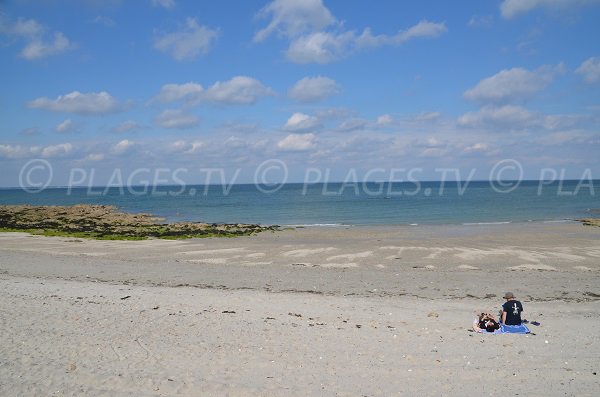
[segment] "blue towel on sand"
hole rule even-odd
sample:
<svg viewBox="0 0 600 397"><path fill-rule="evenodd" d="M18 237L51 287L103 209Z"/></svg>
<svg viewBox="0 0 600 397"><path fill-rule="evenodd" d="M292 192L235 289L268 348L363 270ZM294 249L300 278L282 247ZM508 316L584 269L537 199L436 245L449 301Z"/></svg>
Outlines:
<svg viewBox="0 0 600 397"><path fill-rule="evenodd" d="M526 334L530 333L530 331L528 327L524 324L518 325L508 325L500 324L500 329L496 330L493 332L488 332L485 330L478 331L481 333L488 334L501 334L505 333L522 334Z"/></svg>
<svg viewBox="0 0 600 397"><path fill-rule="evenodd" d="M507 325L501 324L500 333L506 333L525 334L530 333L530 331L527 326L523 324L519 325Z"/></svg>

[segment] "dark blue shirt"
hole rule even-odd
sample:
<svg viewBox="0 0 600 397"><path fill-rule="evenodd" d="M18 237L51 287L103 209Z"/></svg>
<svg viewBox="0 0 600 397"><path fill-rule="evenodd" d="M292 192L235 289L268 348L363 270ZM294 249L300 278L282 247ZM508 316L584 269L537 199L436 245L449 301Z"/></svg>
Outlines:
<svg viewBox="0 0 600 397"><path fill-rule="evenodd" d="M520 315L523 310L523 307L520 301L514 300L510 300L502 304L503 310L506 314L505 325L520 325L522 321Z"/></svg>

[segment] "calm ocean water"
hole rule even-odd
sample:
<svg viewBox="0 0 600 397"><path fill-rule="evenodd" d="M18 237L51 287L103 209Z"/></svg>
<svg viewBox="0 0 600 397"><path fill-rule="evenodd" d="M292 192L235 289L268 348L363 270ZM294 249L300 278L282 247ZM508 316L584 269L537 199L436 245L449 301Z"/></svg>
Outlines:
<svg viewBox="0 0 600 397"><path fill-rule="evenodd" d="M0 204L67 205L82 203L114 205L127 212L146 212L165 217L170 221L188 220L193 221L290 225L398 225L421 224L453 224L562 221L600 214L600 180L592 181L566 181L547 184L536 181L522 181L516 186L495 186L488 182L453 183L429 182L414 183L316 184L312 185L288 184L279 187L275 186L236 185L136 187L84 188L52 188L36 193L29 193L19 189L0 189ZM264 190L277 190L268 194Z"/></svg>

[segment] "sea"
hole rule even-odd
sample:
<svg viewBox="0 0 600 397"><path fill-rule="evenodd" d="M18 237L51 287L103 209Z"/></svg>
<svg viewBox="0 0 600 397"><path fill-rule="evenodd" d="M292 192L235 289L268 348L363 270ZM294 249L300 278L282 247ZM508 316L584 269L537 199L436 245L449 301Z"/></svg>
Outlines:
<svg viewBox="0 0 600 397"><path fill-rule="evenodd" d="M135 213L149 213L166 218L168 222L187 221L217 223L253 223L267 225L323 227L374 225L465 225L534 222L567 222L580 218L600 216L600 180L568 180L564 181L516 181L499 183L487 181L449 182L397 182L332 183L265 185L246 184L224 185L72 187L58 187L35 191L13 188L0 188L0 204L62 205L91 204L113 205L123 211Z"/></svg>

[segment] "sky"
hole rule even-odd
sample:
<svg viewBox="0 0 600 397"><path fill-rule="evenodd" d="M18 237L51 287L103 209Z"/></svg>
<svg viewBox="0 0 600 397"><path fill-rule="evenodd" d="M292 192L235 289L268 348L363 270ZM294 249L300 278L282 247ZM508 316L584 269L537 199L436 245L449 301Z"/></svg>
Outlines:
<svg viewBox="0 0 600 397"><path fill-rule="evenodd" d="M414 180L438 180L447 168L461 178L487 179L499 164L510 164L506 178L519 171L524 179L600 177L600 0L395 1L332 0L214 1L152 0L0 0L0 183L2 187L19 186L25 179L35 185L40 169L26 170L40 164L52 167L50 185L134 183L160 172L159 183L170 183L176 176L188 183L236 182L252 182L260 168L263 181L302 182L309 175L312 180L404 180L411 169Z"/></svg>

